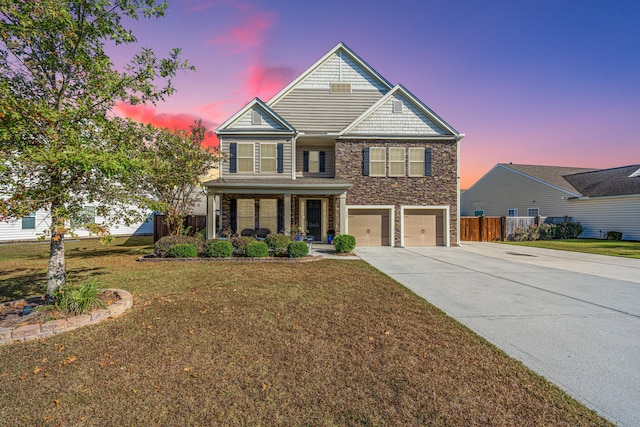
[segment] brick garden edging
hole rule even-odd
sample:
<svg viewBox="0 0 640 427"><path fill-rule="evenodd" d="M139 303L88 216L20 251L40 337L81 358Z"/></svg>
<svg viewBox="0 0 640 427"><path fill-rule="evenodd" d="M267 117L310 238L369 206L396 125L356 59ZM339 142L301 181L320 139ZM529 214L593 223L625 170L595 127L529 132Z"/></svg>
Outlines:
<svg viewBox="0 0 640 427"><path fill-rule="evenodd" d="M103 309L97 309L88 314L74 316L64 319L53 320L40 324L33 324L9 328L0 328L0 345L8 344L12 342L23 341L45 337L76 329L83 326L95 324L108 318L116 317L122 314L133 305L131 293L118 289L106 289L119 295L120 299Z"/></svg>
<svg viewBox="0 0 640 427"><path fill-rule="evenodd" d="M316 256L307 256L298 258L278 257L264 257L260 258L242 257L230 257L226 258L218 257L214 257L182 258L158 257L154 255L146 255L138 258L137 261L142 262L260 262L267 263L271 262L290 263L301 263L317 261L324 259L322 255Z"/></svg>

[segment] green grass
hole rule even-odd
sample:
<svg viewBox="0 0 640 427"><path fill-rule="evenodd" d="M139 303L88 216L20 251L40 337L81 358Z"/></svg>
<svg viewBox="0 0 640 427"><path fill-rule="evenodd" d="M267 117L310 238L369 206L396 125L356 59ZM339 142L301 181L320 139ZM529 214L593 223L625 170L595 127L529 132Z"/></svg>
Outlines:
<svg viewBox="0 0 640 427"><path fill-rule="evenodd" d="M138 263L135 257L152 249L148 240L118 238L113 246L102 247L95 241L70 242L67 246L69 276L77 281L93 276L105 286L125 289L133 293L134 305L124 316L37 341L0 346L0 425L146 426L227 425L399 426L404 425L468 426L473 425L611 425L571 397L386 276L361 261L328 260L301 264L212 263ZM7 300L45 290L46 245L4 245L0 247L0 295Z"/></svg>
<svg viewBox="0 0 640 427"><path fill-rule="evenodd" d="M640 242L636 241L613 241L594 239L569 239L565 240L544 240L516 242L500 242L503 243L524 246L580 252L612 256L635 258L640 258Z"/></svg>

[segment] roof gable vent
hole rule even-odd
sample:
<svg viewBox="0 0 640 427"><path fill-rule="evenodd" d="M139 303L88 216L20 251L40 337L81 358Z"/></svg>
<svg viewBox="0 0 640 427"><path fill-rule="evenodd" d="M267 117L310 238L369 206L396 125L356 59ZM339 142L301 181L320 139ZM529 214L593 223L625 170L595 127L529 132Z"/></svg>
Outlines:
<svg viewBox="0 0 640 427"><path fill-rule="evenodd" d="M392 105L392 112L395 113L402 113L403 109L403 105L402 101L398 100L393 100Z"/></svg>
<svg viewBox="0 0 640 427"><path fill-rule="evenodd" d="M352 91L351 83L346 83L332 82L330 85L330 92L333 93L351 93Z"/></svg>
<svg viewBox="0 0 640 427"><path fill-rule="evenodd" d="M262 116L259 111L253 110L251 112L251 124L254 125L262 125Z"/></svg>

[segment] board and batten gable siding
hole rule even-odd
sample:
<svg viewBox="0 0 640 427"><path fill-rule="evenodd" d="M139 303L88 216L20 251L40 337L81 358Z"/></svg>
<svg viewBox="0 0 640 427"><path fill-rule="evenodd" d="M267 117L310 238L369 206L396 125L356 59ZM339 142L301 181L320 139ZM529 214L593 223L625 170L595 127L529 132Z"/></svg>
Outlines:
<svg viewBox="0 0 640 427"><path fill-rule="evenodd" d="M325 62L303 79L287 94L269 106L285 120L299 131L309 133L320 133L337 132L343 129L381 98L388 91L387 87L369 72L356 63L347 55L338 51ZM331 83L351 83L351 93L331 93Z"/></svg>
<svg viewBox="0 0 640 427"><path fill-rule="evenodd" d="M269 114L261 108L255 107L249 110L235 121L228 126L225 130L288 130L282 124L278 122ZM254 111L258 113L262 119L260 124L253 124L252 115Z"/></svg>
<svg viewBox="0 0 640 427"><path fill-rule="evenodd" d="M49 229L51 223L49 213L43 210L36 211L35 229L22 230L22 218L0 221L0 241L35 241ZM129 226L122 224L116 224L110 227L110 233L115 236L125 235L148 235L153 234L153 220L151 216L147 222L133 224ZM80 237L98 237L91 234L85 229L77 229L73 232ZM96 223L100 224L104 223L104 217L96 216ZM65 238L70 238L70 235ZM48 238L44 240L48 241Z"/></svg>
<svg viewBox="0 0 640 427"><path fill-rule="evenodd" d="M220 149L224 159L221 163L220 168L220 177L226 179L256 177L262 176L269 179L276 178L291 179L292 169L292 138L259 137L220 137ZM254 144L254 164L253 173L229 173L230 143L250 143ZM260 143L283 143L283 173L276 173L260 174Z"/></svg>
<svg viewBox="0 0 640 427"><path fill-rule="evenodd" d="M402 94L396 93L376 108L362 120L359 124L349 131L349 134L368 135L413 135L436 136L449 135L448 131L444 129L427 116L412 103L407 100ZM402 104L401 112L394 112L394 102L398 102Z"/></svg>
<svg viewBox="0 0 640 427"><path fill-rule="evenodd" d="M586 238L603 238L605 233L609 231L623 232L623 240L635 240L640 241L640 194L630 196L616 196L585 199L571 199L566 201L568 216L572 217L574 221L580 222L584 229L583 234L579 237Z"/></svg>
<svg viewBox="0 0 640 427"><path fill-rule="evenodd" d="M528 208L539 208L540 216L568 216L566 199L575 195L504 167L498 164L494 169L487 174L479 181L461 195L461 216L474 216L474 211L483 210L485 216L498 216L507 215L507 209L518 208L518 216L526 216Z"/></svg>

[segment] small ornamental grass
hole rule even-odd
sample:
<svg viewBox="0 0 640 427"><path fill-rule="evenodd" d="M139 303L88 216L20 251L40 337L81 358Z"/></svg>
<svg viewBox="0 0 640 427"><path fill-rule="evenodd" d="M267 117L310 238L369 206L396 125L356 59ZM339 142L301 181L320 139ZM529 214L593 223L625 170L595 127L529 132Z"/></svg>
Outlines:
<svg viewBox="0 0 640 427"><path fill-rule="evenodd" d="M206 250L206 254L208 257L219 258L227 258L233 256L233 245L228 241L223 240L217 241L214 240L207 243Z"/></svg>
<svg viewBox="0 0 640 427"><path fill-rule="evenodd" d="M268 246L265 242L259 241L252 241L246 244L245 251L247 257L256 258L260 258L267 257L269 253Z"/></svg>
<svg viewBox="0 0 640 427"><path fill-rule="evenodd" d="M80 288L75 289L68 284L58 289L54 294L55 306L57 310L67 312L65 313L76 315L89 313L94 308L104 308L105 306L98 296L102 290L102 288L95 279L88 279Z"/></svg>
<svg viewBox="0 0 640 427"><path fill-rule="evenodd" d="M356 241L354 236L346 234L342 234L335 237L333 242L334 242L335 249L336 253L350 253L355 249L356 245Z"/></svg>
<svg viewBox="0 0 640 427"><path fill-rule="evenodd" d="M303 257L308 255L308 247L307 243L300 241L291 241L288 245L287 251L290 257L295 258Z"/></svg>
<svg viewBox="0 0 640 427"><path fill-rule="evenodd" d="M198 252L196 246L189 244L176 244L171 248L170 253L171 258L193 258L198 256Z"/></svg>

